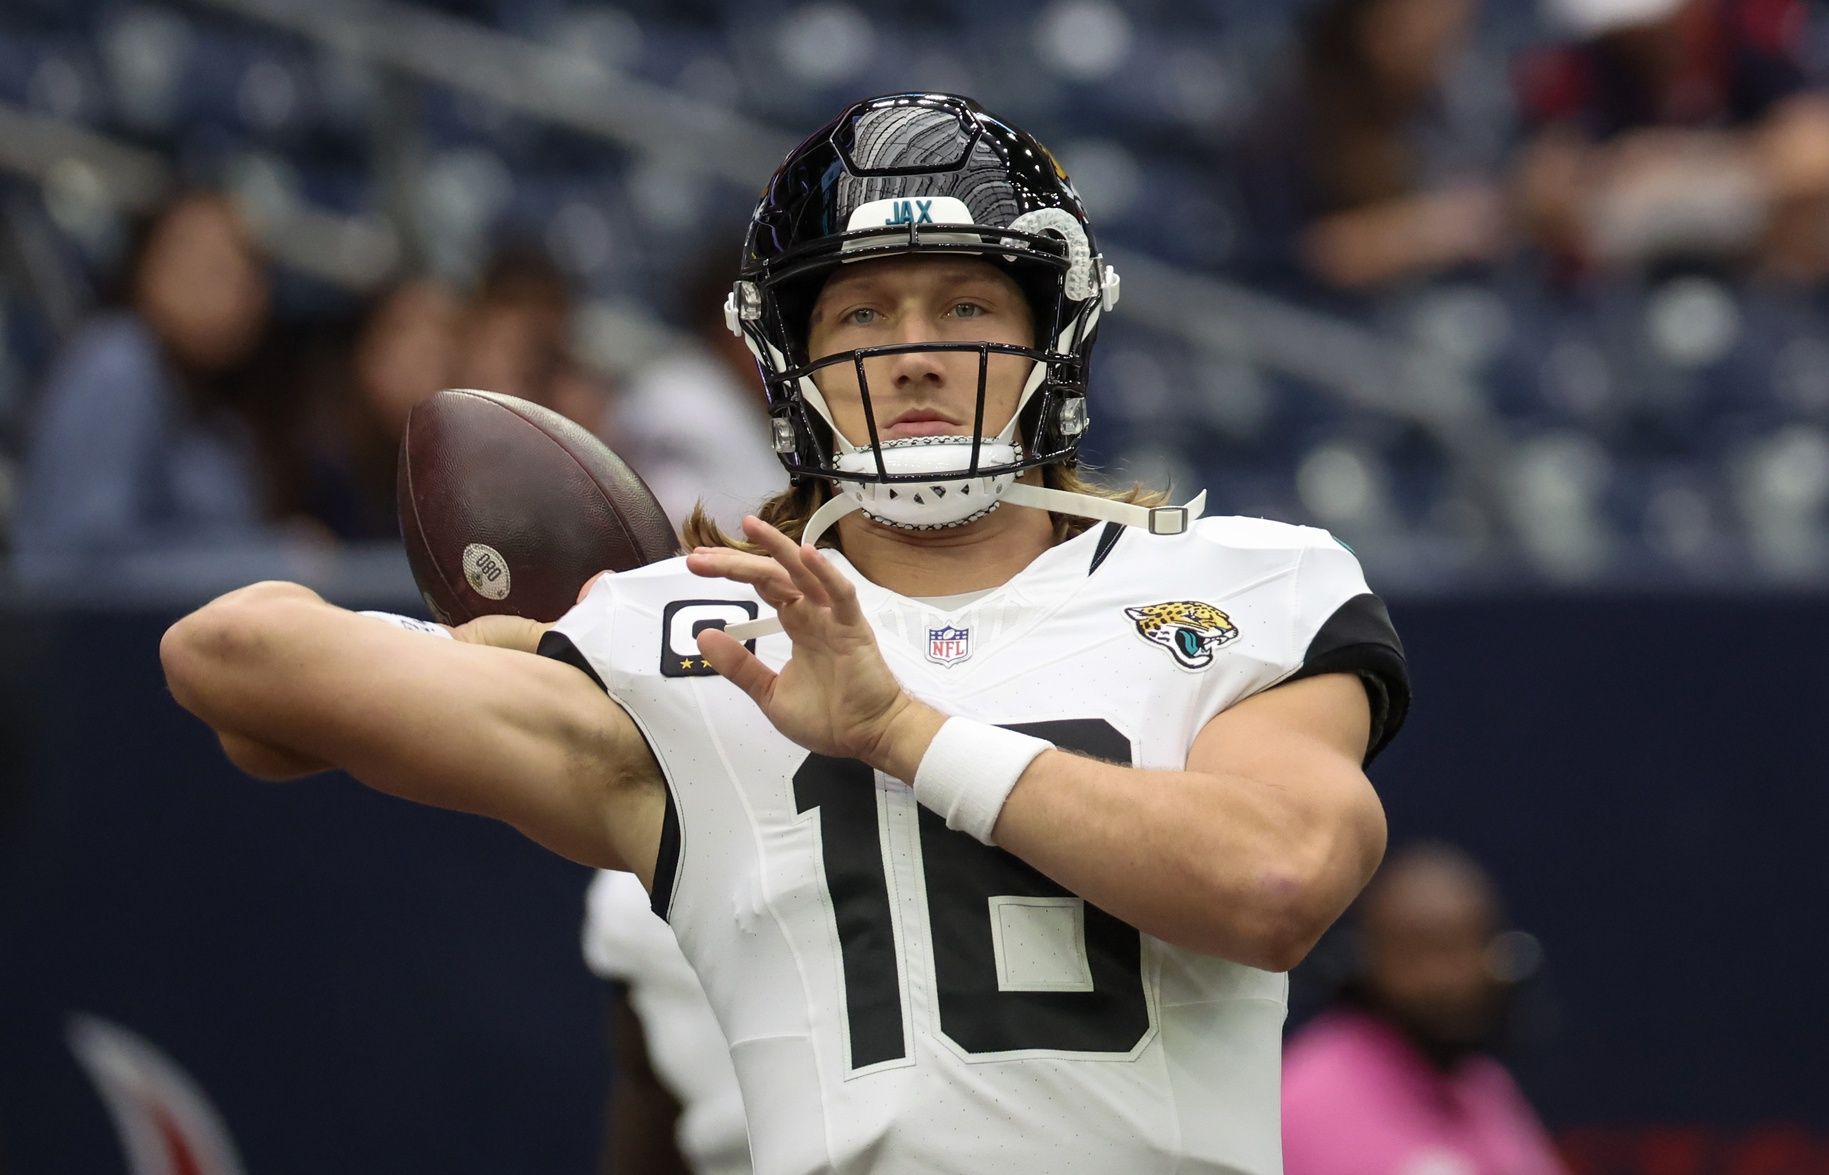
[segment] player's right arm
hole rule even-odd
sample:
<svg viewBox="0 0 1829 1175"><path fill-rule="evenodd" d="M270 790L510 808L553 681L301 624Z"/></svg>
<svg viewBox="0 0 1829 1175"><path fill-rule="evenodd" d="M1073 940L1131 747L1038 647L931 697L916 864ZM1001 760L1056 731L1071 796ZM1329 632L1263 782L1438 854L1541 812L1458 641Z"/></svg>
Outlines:
<svg viewBox="0 0 1829 1175"><path fill-rule="evenodd" d="M174 624L161 642L161 656L174 698L215 729L236 761L282 769L321 764L341 768L375 789L426 804L481 814L507 822L554 852L594 867L631 870L650 883L664 810L664 784L658 766L631 718L588 677L562 662L503 648L428 638L331 605L298 584L262 583L227 594Z"/></svg>

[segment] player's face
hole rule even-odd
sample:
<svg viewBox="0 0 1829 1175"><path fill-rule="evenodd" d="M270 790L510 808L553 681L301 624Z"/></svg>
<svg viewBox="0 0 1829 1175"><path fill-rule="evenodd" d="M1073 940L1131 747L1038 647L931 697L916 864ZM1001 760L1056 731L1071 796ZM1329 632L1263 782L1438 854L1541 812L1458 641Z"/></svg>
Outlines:
<svg viewBox="0 0 1829 1175"><path fill-rule="evenodd" d="M1029 305L1016 283L994 264L975 258L910 255L842 265L825 284L811 313L808 353L817 359L866 347L931 342L992 342L1031 346L1035 335ZM912 436L969 434L973 424L979 378L979 354L966 351L918 351L867 358L864 367L878 433L883 441ZM859 447L870 444L855 364L838 362L815 373L814 378L843 436ZM1020 356L992 354L988 362L982 435L996 435L1013 415L1034 362Z"/></svg>

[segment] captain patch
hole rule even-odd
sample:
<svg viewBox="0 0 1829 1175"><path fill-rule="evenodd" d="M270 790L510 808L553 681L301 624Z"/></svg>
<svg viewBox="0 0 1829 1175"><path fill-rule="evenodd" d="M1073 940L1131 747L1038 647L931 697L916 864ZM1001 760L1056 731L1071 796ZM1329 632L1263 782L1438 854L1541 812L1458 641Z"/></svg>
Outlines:
<svg viewBox="0 0 1829 1175"><path fill-rule="evenodd" d="M706 628L722 628L758 617L758 607L754 602L734 600L681 600L668 603L664 608L661 629L660 671L666 677L714 676L716 672L700 653L697 643L698 634ZM755 652L755 640L744 644L751 653Z"/></svg>

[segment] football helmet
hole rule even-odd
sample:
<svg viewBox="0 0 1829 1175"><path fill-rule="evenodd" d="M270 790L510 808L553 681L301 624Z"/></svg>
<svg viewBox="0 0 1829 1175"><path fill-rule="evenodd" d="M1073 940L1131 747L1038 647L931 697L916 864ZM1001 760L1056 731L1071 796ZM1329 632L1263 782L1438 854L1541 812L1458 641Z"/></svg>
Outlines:
<svg viewBox="0 0 1829 1175"><path fill-rule="evenodd" d="M1118 275L1099 255L1083 205L1061 165L1039 141L961 96L906 92L858 101L795 148L769 181L749 225L739 277L725 305L727 324L756 355L766 385L774 447L793 480L828 479L842 491L808 522L808 541L850 510L862 509L878 522L911 530L963 525L1007 501L1110 518L1111 509L1072 509L1071 494L1016 484L1018 473L1048 463L1073 463L1088 423L1086 375L1097 324L1118 301ZM1036 325L1034 345L953 341L869 346L822 356L808 354L808 321L820 289L835 268L848 262L909 254L969 255L1001 265L1023 291ZM882 439L865 369L867 359L913 351L974 352L978 373L973 426L967 435ZM863 403L867 443L855 446L840 432L813 375L836 363L854 367ZM1008 421L985 421L986 385L993 355L1017 356L1031 361L1014 416ZM1151 518L1151 529L1178 531L1188 522L1185 509L1178 520Z"/></svg>

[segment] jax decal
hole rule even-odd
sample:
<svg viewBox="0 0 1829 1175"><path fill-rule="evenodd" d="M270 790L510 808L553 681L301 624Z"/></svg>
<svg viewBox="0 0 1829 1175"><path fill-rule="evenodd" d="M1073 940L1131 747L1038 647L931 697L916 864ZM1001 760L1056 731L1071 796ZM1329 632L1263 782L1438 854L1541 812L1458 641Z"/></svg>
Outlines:
<svg viewBox="0 0 1829 1175"><path fill-rule="evenodd" d="M935 226L952 224L965 225L973 223L973 216L965 203L955 196L935 196L923 198L909 198L893 197L865 202L852 209L847 220L846 231L881 230L885 228ZM977 239L968 235L965 240Z"/></svg>
<svg viewBox="0 0 1829 1175"><path fill-rule="evenodd" d="M883 222L887 225L916 224L934 224L932 212L933 199L900 199L895 201L889 217Z"/></svg>

